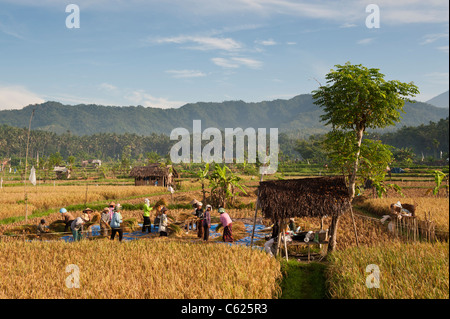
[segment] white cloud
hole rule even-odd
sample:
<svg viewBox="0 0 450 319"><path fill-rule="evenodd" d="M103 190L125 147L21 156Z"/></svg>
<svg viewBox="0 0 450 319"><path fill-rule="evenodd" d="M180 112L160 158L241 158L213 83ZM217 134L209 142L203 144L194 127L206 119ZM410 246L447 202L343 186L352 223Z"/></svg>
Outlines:
<svg viewBox="0 0 450 319"><path fill-rule="evenodd" d="M103 83L99 85L99 89L107 91L117 91L118 89L117 87L111 84L107 83Z"/></svg>
<svg viewBox="0 0 450 319"><path fill-rule="evenodd" d="M238 68L240 64L234 63L228 59L222 58L211 58L212 62L217 65L224 68Z"/></svg>
<svg viewBox="0 0 450 319"><path fill-rule="evenodd" d="M9 24L11 25L6 24L6 25L0 22L0 32L13 37L17 39L24 40L25 38L15 30L13 29L12 25L13 23Z"/></svg>
<svg viewBox="0 0 450 319"><path fill-rule="evenodd" d="M233 57L231 59L241 65L243 65L253 69L258 69L262 67L263 63L260 61L248 58L238 57Z"/></svg>
<svg viewBox="0 0 450 319"><path fill-rule="evenodd" d="M175 78L189 78L202 77L206 76L206 74L200 71L194 70L167 70L166 73L170 74Z"/></svg>
<svg viewBox="0 0 450 319"><path fill-rule="evenodd" d="M347 22L339 26L341 28L352 28L357 26L357 24L353 23L351 23Z"/></svg>
<svg viewBox="0 0 450 319"><path fill-rule="evenodd" d="M365 38L360 40L356 43L362 45L366 45L372 43L374 39L375 38Z"/></svg>
<svg viewBox="0 0 450 319"><path fill-rule="evenodd" d="M236 51L242 48L241 44L231 38L225 38L202 36L177 36L175 37L170 37L155 39L148 39L147 41L151 42L155 42L161 44L168 43L181 44L190 43L193 45L188 47L188 49L203 50L217 50L232 51Z"/></svg>
<svg viewBox="0 0 450 319"><path fill-rule="evenodd" d="M439 33L435 34L428 34L423 37L424 40L419 44L424 45L432 43L440 39L448 39L449 37L449 33Z"/></svg>
<svg viewBox="0 0 450 319"><path fill-rule="evenodd" d="M425 74L425 76L430 83L437 84L442 85L440 84L447 85L449 84L449 72L430 72L432 73Z"/></svg>
<svg viewBox="0 0 450 319"><path fill-rule="evenodd" d="M266 46L272 46L277 44L273 39L269 39L267 40L259 40L255 41L255 43L260 44Z"/></svg>
<svg viewBox="0 0 450 319"><path fill-rule="evenodd" d="M38 95L34 93L29 91L25 88L21 86L7 86L3 87L0 87L0 110L20 109L30 104L42 103L46 101Z"/></svg>
<svg viewBox="0 0 450 319"><path fill-rule="evenodd" d="M378 0L377 4L379 4L382 23L384 21L392 25L420 23L448 23L448 0L438 1L397 1L386 0L382 1Z"/></svg>
<svg viewBox="0 0 450 319"><path fill-rule="evenodd" d="M232 68L238 68L241 66L245 66L249 68L255 69L259 69L262 67L263 63L260 61L254 59L241 57L232 57L227 59L225 58L211 58L212 62L219 66L227 69Z"/></svg>
<svg viewBox="0 0 450 319"><path fill-rule="evenodd" d="M449 52L449 45L445 45L447 46L443 46L437 47L437 49L443 52L448 54Z"/></svg>
<svg viewBox="0 0 450 319"><path fill-rule="evenodd" d="M178 101L171 101L167 98L155 97L147 93L143 90L136 90L124 97L130 101L137 105L141 105L147 107L160 108L164 109L171 108L178 108L186 104L186 102Z"/></svg>

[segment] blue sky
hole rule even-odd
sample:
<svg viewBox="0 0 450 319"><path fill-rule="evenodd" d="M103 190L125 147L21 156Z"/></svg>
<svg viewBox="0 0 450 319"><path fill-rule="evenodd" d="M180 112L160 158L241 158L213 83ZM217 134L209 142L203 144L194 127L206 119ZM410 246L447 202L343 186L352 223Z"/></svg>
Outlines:
<svg viewBox="0 0 450 319"><path fill-rule="evenodd" d="M309 93L325 82L325 75L334 65L348 62L379 68L388 80L413 81L422 93L415 99L425 101L447 90L449 85L449 27L448 16L449 5L447 0L349 1L255 0L128 0L71 1L43 0L0 0L0 109L17 109L27 105L51 100L67 104L91 103L120 106L139 105L164 108L178 107L191 102L221 102L227 100L243 100L247 102L290 98L296 95ZM72 3L78 5L80 12L80 28L66 28L66 6ZM380 12L380 28L366 28L366 6L372 3L378 5Z"/></svg>

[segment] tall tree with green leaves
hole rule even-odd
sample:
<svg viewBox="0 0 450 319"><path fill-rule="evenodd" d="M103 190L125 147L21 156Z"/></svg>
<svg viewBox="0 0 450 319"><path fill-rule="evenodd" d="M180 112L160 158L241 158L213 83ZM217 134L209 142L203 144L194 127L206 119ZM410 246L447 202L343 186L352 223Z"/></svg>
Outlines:
<svg viewBox="0 0 450 319"><path fill-rule="evenodd" d="M354 136L355 146L352 150L353 154L350 174L348 176L348 186L351 199L355 197L355 187L361 152L361 146L366 129L376 129L386 127L400 121L405 101L414 102L408 97L413 97L420 92L414 83L404 83L396 80L386 81L383 74L377 68L368 68L361 65L353 65L348 62L344 65L336 65L337 70L332 70L326 75L327 85L321 86L312 92L315 104L323 108L324 112L320 119L327 125L331 125L334 131L340 131Z"/></svg>
<svg viewBox="0 0 450 319"><path fill-rule="evenodd" d="M314 103L323 108L324 113L320 119L327 125L331 125L336 151L343 150L342 154L335 152L338 157L343 155L345 166L349 165L348 182L348 188L351 201L356 196L356 182L358 170L360 163L363 138L366 129L374 129L383 128L401 120L400 112L404 112L403 108L406 101L413 102L409 97L419 93L418 88L412 83L403 83L396 80L386 81L383 74L377 68L368 68L361 65L353 65L348 61L345 65L336 65L337 70L331 70L326 76L327 84L313 91ZM332 226L330 230L330 243L328 247L329 253L335 249L339 216L334 216L332 220ZM352 210L351 212L357 245L358 239ZM342 149L343 144L349 145L349 149Z"/></svg>

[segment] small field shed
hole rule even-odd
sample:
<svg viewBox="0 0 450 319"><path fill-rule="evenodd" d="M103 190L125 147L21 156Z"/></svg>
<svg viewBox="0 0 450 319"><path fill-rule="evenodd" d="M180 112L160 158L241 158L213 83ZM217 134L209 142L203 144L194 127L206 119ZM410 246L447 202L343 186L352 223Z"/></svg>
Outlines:
<svg viewBox="0 0 450 319"><path fill-rule="evenodd" d="M71 171L69 168L65 167L55 166L53 170L55 172L57 180L58 179L69 179L71 176Z"/></svg>
<svg viewBox="0 0 450 319"><path fill-rule="evenodd" d="M270 219L274 222L278 220L281 225L286 225L288 219L295 217L316 217L320 218L327 216L332 218L330 229L330 242L329 251L334 248L338 217L346 212L351 210L350 196L344 178L340 177L330 177L308 178L285 180L266 181L260 182L259 191L259 205L261 208L263 216Z"/></svg>
<svg viewBox="0 0 450 319"><path fill-rule="evenodd" d="M174 185L174 179L179 177L177 172L172 165L162 166L158 163L153 163L146 166L135 167L130 171L130 176L135 178L135 186L149 185L152 186L157 182L157 185L160 186L166 187L170 185Z"/></svg>

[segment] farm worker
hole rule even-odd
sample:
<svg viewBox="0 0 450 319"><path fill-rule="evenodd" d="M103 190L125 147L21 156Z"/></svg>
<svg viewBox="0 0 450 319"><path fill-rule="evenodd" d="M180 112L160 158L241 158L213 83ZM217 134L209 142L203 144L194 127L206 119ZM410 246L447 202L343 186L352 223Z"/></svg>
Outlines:
<svg viewBox="0 0 450 319"><path fill-rule="evenodd" d="M123 229L121 228L122 218L121 212L122 208L123 207L119 204L118 203L115 207L115 211L113 215L110 223L111 229L111 240L114 240L115 236L115 235L118 231L119 234L119 241L122 241L123 235Z"/></svg>
<svg viewBox="0 0 450 319"><path fill-rule="evenodd" d="M159 230L160 236L167 236L167 232L168 220L166 213L168 210L167 208L163 206L161 210L161 213L159 223Z"/></svg>
<svg viewBox="0 0 450 319"><path fill-rule="evenodd" d="M110 215L110 219L112 219L114 212L115 208L115 204L114 202L110 202L109 207Z"/></svg>
<svg viewBox="0 0 450 319"><path fill-rule="evenodd" d="M289 225L289 230L293 232L297 231L296 230L295 220L294 218L290 218Z"/></svg>
<svg viewBox="0 0 450 319"><path fill-rule="evenodd" d="M46 223L45 219L42 219L38 225L37 228L37 233L38 237L43 234L48 232L48 227L45 225Z"/></svg>
<svg viewBox="0 0 450 319"><path fill-rule="evenodd" d="M90 221L91 219L91 215L90 215L93 211L92 209L88 208L87 208L83 210L83 214L82 214L87 221Z"/></svg>
<svg viewBox="0 0 450 319"><path fill-rule="evenodd" d="M88 215L86 214L81 215L83 216L78 217L72 222L71 227L72 232L74 240L74 241L78 241L81 240L82 236L83 226L85 223L89 221L89 219L87 219Z"/></svg>
<svg viewBox="0 0 450 319"><path fill-rule="evenodd" d="M193 215L196 216L196 211L198 207L197 204L198 206L199 201L195 199L193 199L190 203L194 209ZM193 221L192 225L190 222L188 226L189 227L193 230L195 225L196 228L196 225ZM186 230L189 231L189 229Z"/></svg>
<svg viewBox="0 0 450 319"><path fill-rule="evenodd" d="M212 206L210 205L206 205L206 210L204 214L203 225L203 237L204 241L208 241L209 237L209 231L211 224L211 216Z"/></svg>
<svg viewBox="0 0 450 319"><path fill-rule="evenodd" d="M144 207L143 220L144 218L142 232L146 232L147 229L150 234L151 232L151 224L150 213L153 209L154 208L150 206L150 202L148 198L146 198L144 202Z"/></svg>
<svg viewBox="0 0 450 319"><path fill-rule="evenodd" d="M274 244L276 241L277 237L273 238L273 237L265 243L264 248L267 253L272 257L274 256L273 252Z"/></svg>
<svg viewBox="0 0 450 319"><path fill-rule="evenodd" d="M278 220L274 225L271 239L266 242L264 246L265 251L271 256L273 257L275 255L273 254L276 250L276 248L278 241L278 233L279 227ZM292 241L292 238L288 235L287 234L288 229L289 231L289 227L286 227L285 229L281 231L282 238L281 236L282 241L286 240L287 241Z"/></svg>
<svg viewBox="0 0 450 319"><path fill-rule="evenodd" d="M271 256L273 257L274 248L274 244L278 241L276 241L278 235L279 227L279 223L277 219L274 224L272 226L272 234L270 239L265 243L264 248L267 253Z"/></svg>
<svg viewBox="0 0 450 319"><path fill-rule="evenodd" d="M64 232L68 232L70 226L73 220L75 219L72 214L68 212L66 208L61 208L59 212L61 213L61 216L63 216L65 224L66 224L65 227Z"/></svg>
<svg viewBox="0 0 450 319"><path fill-rule="evenodd" d="M203 204L202 202L198 202L197 204L197 208L195 212L196 217L198 218L197 225L197 234L198 238L202 238L203 236L203 218L204 220Z"/></svg>
<svg viewBox="0 0 450 319"><path fill-rule="evenodd" d="M396 202L398 203L392 204L391 204L390 208L392 213L397 214L397 215L400 220L402 216L412 216L411 212L403 207L402 206L400 201Z"/></svg>
<svg viewBox="0 0 450 319"><path fill-rule="evenodd" d="M159 228L160 220L161 208L164 206L160 205L156 207L156 212L155 216L156 215L154 220L154 224L155 228L157 225Z"/></svg>
<svg viewBox="0 0 450 319"><path fill-rule="evenodd" d="M193 199L190 203L195 210L197 207L198 201L195 199Z"/></svg>
<svg viewBox="0 0 450 319"><path fill-rule="evenodd" d="M110 216L110 212L108 207L105 207L102 212L101 214L100 223L100 227L102 236L107 237L110 228L110 224L109 226L111 220Z"/></svg>
<svg viewBox="0 0 450 319"><path fill-rule="evenodd" d="M229 215L226 213L224 208L222 207L220 207L218 211L219 211L220 215L220 220L224 228L223 231L223 241L226 242L233 242L232 231L232 221Z"/></svg>

